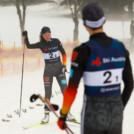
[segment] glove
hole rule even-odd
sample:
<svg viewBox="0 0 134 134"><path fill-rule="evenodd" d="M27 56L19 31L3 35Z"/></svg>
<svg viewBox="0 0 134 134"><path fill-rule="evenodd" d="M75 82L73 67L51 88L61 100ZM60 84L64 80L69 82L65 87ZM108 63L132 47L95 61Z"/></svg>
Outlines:
<svg viewBox="0 0 134 134"><path fill-rule="evenodd" d="M27 36L27 31L23 31L22 34L23 38L25 36Z"/></svg>
<svg viewBox="0 0 134 134"><path fill-rule="evenodd" d="M66 66L64 64L62 67L62 73L68 72L67 71Z"/></svg>
<svg viewBox="0 0 134 134"><path fill-rule="evenodd" d="M30 101L33 102L34 102L39 98L38 95L34 94L30 97Z"/></svg>
<svg viewBox="0 0 134 134"><path fill-rule="evenodd" d="M60 116L57 122L57 124L61 130L65 130L67 127L66 123L66 119L67 115L65 115L60 112Z"/></svg>

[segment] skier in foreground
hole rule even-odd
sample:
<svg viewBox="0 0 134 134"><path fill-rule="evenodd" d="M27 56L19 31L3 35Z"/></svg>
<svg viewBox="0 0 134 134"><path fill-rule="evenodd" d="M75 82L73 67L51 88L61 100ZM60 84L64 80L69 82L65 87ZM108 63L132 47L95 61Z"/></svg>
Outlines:
<svg viewBox="0 0 134 134"><path fill-rule="evenodd" d="M55 76L57 80L60 87L62 93L63 93L67 86L66 75L65 77L66 67L66 54L64 49L61 43L58 39L54 38L51 38L51 32L49 27L45 27L45 25L41 30L40 37L40 41L34 44L30 44L29 41L27 33L27 31L25 31L21 34L24 36L27 48L31 49L35 49L38 48L42 51L45 62L45 67L44 74L43 79L44 77L45 94L45 98L51 99L52 92L52 88L53 78ZM46 105L45 107L44 105L45 112L45 116L41 123L48 123L49 121L49 110ZM61 63L60 55L60 51L62 55L62 61ZM71 116L70 117L71 119Z"/></svg>
<svg viewBox="0 0 134 134"><path fill-rule="evenodd" d="M129 53L124 46L122 42L107 36L103 31L103 24L105 23L106 19L103 12L102 8L96 3L91 3L84 7L82 12L82 16L85 28L89 32L90 36L90 40L75 48L72 55L71 66L71 70L69 82L67 89L65 91L64 95L62 108L60 113L60 117L57 123L60 129L64 130L66 127L66 118L71 106L75 99L77 93L77 89L81 78L83 75L84 83L84 98L82 111L81 116L81 134L122 134L122 129L123 111L129 99L133 89L133 78L131 65L129 57ZM121 83L122 79L124 83L124 88L121 94Z"/></svg>

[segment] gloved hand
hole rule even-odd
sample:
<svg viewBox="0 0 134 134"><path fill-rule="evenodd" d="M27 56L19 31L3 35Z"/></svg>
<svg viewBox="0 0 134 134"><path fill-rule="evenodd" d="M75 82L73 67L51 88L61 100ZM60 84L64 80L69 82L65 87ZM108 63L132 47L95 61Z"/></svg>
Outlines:
<svg viewBox="0 0 134 134"><path fill-rule="evenodd" d="M23 38L25 36L27 36L27 31L23 31L22 34Z"/></svg>
<svg viewBox="0 0 134 134"><path fill-rule="evenodd" d="M33 102L34 102L39 98L38 95L34 94L30 97L30 101Z"/></svg>
<svg viewBox="0 0 134 134"><path fill-rule="evenodd" d="M62 73L68 72L67 71L66 66L64 64L62 67Z"/></svg>
<svg viewBox="0 0 134 134"><path fill-rule="evenodd" d="M60 111L60 116L57 122L57 126L58 125L60 129L65 130L67 127L66 123L66 119L67 115L63 115Z"/></svg>

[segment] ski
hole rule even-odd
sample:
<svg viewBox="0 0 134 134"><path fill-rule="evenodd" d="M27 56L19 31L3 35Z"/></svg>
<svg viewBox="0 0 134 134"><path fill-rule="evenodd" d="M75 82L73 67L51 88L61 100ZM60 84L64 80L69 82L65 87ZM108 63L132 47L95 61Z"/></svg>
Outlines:
<svg viewBox="0 0 134 134"><path fill-rule="evenodd" d="M79 124L81 124L79 121L75 120L65 120L68 122Z"/></svg>
<svg viewBox="0 0 134 134"><path fill-rule="evenodd" d="M37 124L26 127L23 127L23 129L26 129L24 130L36 127L43 126L50 124L53 124L57 122L49 122L47 123L43 123L45 124L41 123Z"/></svg>
<svg viewBox="0 0 134 134"><path fill-rule="evenodd" d="M45 102L48 107L53 113L57 118L59 118L58 114L55 112L54 108L51 104L49 100L48 100L46 97ZM72 130L67 126L67 123L66 125L66 129L65 130L67 134L72 133L70 134L74 134Z"/></svg>
<svg viewBox="0 0 134 134"><path fill-rule="evenodd" d="M80 124L82 124L77 120L76 119L69 111L66 121L69 122Z"/></svg>
<svg viewBox="0 0 134 134"><path fill-rule="evenodd" d="M54 122L50 122L42 124L44 123L41 123L37 124L25 127L22 128L25 130L30 129L31 128L43 126L51 124L58 123L56 121ZM81 124L78 122L68 121L68 122L73 123ZM70 127L70 124L69 125ZM72 125L71 124L71 126L72 126Z"/></svg>

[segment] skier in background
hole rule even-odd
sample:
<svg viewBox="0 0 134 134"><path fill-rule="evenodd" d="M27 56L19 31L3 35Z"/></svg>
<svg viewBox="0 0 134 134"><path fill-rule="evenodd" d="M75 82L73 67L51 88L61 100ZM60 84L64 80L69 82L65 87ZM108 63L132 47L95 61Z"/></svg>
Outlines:
<svg viewBox="0 0 134 134"><path fill-rule="evenodd" d="M81 78L83 77L84 81L84 98L82 111L81 116L81 134L122 134L122 129L123 111L131 95L133 88L133 78L131 65L129 57L129 53L124 46L122 42L107 36L103 31L103 24L105 23L106 19L104 15L103 11L99 4L95 3L92 3L87 5L83 8L82 15L83 20L85 28L89 32L90 36L89 40L81 45L75 48L72 55L71 66L71 70L69 82L67 89L65 91L64 95L62 108L60 113L60 117L57 123L60 129L66 129L66 118L71 106L75 99L77 93L77 89ZM124 83L124 88L121 94L121 83L122 79Z"/></svg>
<svg viewBox="0 0 134 134"><path fill-rule="evenodd" d="M51 32L49 27L44 26L41 30L40 37L40 41L34 44L30 44L29 41L27 33L27 31L24 31L22 34L25 39L25 41L27 48L31 49L35 49L38 48L42 51L45 62L45 68L43 77L44 79L45 94L45 98L51 99L52 92L52 88L53 78L55 76L60 87L62 93L63 93L67 86L66 76L65 76L67 60L66 60L67 58L66 53L61 43L58 39L54 38L51 38ZM45 112L45 116L41 123L48 123L49 121L49 110L46 105L45 107L44 105ZM60 57L60 56L60 52L62 55L62 63ZM70 118L71 120L71 115ZM73 117L72 118L73 120Z"/></svg>

